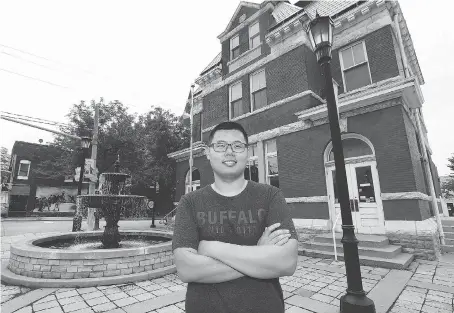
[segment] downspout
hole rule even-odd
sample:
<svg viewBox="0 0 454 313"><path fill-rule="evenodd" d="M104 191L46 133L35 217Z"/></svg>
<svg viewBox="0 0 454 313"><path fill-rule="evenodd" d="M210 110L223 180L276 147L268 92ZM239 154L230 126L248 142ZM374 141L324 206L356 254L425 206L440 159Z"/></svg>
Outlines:
<svg viewBox="0 0 454 313"><path fill-rule="evenodd" d="M405 78L409 78L410 76L408 64L408 60L407 59L404 47L399 23L399 13L396 12L393 17L395 26L397 33L398 41L402 60L405 74Z"/></svg>
<svg viewBox="0 0 454 313"><path fill-rule="evenodd" d="M432 205L434 209L437 226L437 229L439 233L440 242L443 246L445 243L444 234L440 216L438 207L437 200L435 193L434 185L429 162L425 142L422 138L425 138L422 130L419 111L417 109L413 109L414 115L416 120L418 131L421 141L421 145L423 157L423 161L427 178L427 181L429 185Z"/></svg>

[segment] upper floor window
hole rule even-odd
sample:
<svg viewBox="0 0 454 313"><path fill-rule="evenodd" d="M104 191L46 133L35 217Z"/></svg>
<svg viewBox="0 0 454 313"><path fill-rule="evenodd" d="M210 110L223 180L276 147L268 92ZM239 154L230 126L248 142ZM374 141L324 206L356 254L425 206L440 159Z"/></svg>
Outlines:
<svg viewBox="0 0 454 313"><path fill-rule="evenodd" d="M266 81L265 70L263 69L255 73L250 76L251 98L252 110L256 110L261 108L267 105L266 86Z"/></svg>
<svg viewBox="0 0 454 313"><path fill-rule="evenodd" d="M230 39L231 59L232 60L236 58L240 55L239 39L239 35L237 35Z"/></svg>
<svg viewBox="0 0 454 313"><path fill-rule="evenodd" d="M230 86L230 97L229 95L230 103L230 117L231 119L244 114L245 113L244 111L242 99L242 82L240 81Z"/></svg>
<svg viewBox="0 0 454 313"><path fill-rule="evenodd" d="M185 178L185 194L190 193L188 192L194 191L198 189L200 189L200 173L198 169L197 168L193 168L192 175L192 184L190 184L190 174L188 169L188 171Z"/></svg>
<svg viewBox="0 0 454 313"><path fill-rule="evenodd" d="M244 178L248 180L253 180L251 181L259 182L259 166L257 144L253 144L248 146L248 161L244 174Z"/></svg>
<svg viewBox="0 0 454 313"><path fill-rule="evenodd" d="M340 51L340 60L342 71L345 92L350 91L371 84L372 81L370 71L366 49L364 40Z"/></svg>
<svg viewBox="0 0 454 313"><path fill-rule="evenodd" d="M253 49L259 46L260 44L260 33L259 22L257 21L256 23L252 24L249 28L249 45L250 49Z"/></svg>
<svg viewBox="0 0 454 313"><path fill-rule="evenodd" d="M265 155L266 181L267 183L276 187L279 187L278 161L277 156L277 151L276 140L274 139L266 142L265 147Z"/></svg>
<svg viewBox="0 0 454 313"><path fill-rule="evenodd" d="M18 172L17 179L20 179L27 180L29 175L30 167L31 162L27 160L21 160L19 166Z"/></svg>

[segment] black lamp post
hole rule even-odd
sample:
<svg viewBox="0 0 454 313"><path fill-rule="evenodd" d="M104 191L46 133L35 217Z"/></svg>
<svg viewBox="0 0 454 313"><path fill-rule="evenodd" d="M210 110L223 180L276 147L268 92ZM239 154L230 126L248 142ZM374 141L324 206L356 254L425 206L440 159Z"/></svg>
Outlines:
<svg viewBox="0 0 454 313"><path fill-rule="evenodd" d="M91 138L89 137L81 137L81 142L82 154L81 159L79 180L78 185L78 190L77 195L80 197L83 183L84 168L85 166L86 151L89 147L91 142ZM82 215L76 214L73 219L73 225L72 232L79 231L81 230ZM77 208L76 211L77 213Z"/></svg>
<svg viewBox="0 0 454 313"><path fill-rule="evenodd" d="M343 236L341 241L343 244L347 281L347 293L340 298L340 311L343 313L376 313L374 302L367 297L363 289L358 252L358 241L355 235L351 212L349 202L349 196L348 187L340 129L339 125L338 112L334 93L331 70L330 66L334 24L332 20L329 16L320 17L317 12L315 20L311 21L307 31L313 48L325 79L325 86L327 106L335 163L337 188L339 192L339 200L341 209Z"/></svg>

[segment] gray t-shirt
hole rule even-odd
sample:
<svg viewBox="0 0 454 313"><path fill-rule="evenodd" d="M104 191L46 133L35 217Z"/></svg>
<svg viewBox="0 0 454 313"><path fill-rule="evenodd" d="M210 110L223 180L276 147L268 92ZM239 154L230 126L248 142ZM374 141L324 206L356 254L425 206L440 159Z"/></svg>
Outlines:
<svg viewBox="0 0 454 313"><path fill-rule="evenodd" d="M228 197L219 194L212 189L211 185L185 195L181 199L178 205L172 245L172 249L183 247L198 249L199 241L203 240L218 241L240 245L256 245L266 227L276 223L281 223L280 228L289 229L291 233L291 238L298 239L290 214L288 206L280 189L272 186L249 181L246 187L239 195ZM215 312L220 313L284 313L284 300L281 286L278 278L272 279L261 279L246 276L233 280L220 283L188 283L186 298L186 313L193 313Z"/></svg>

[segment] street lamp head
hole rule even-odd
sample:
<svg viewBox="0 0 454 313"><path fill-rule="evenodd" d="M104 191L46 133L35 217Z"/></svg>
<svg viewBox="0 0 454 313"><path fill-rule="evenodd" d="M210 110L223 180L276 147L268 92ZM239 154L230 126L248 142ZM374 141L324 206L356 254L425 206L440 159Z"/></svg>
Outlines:
<svg viewBox="0 0 454 313"><path fill-rule="evenodd" d="M90 144L92 140L90 137L81 137L81 147L85 149L85 148L89 148Z"/></svg>
<svg viewBox="0 0 454 313"><path fill-rule="evenodd" d="M315 19L311 21L307 30L311 43L313 49L316 54L319 63L327 62L331 60L331 51L333 40L333 35L334 23L329 16L320 16L317 11Z"/></svg>

